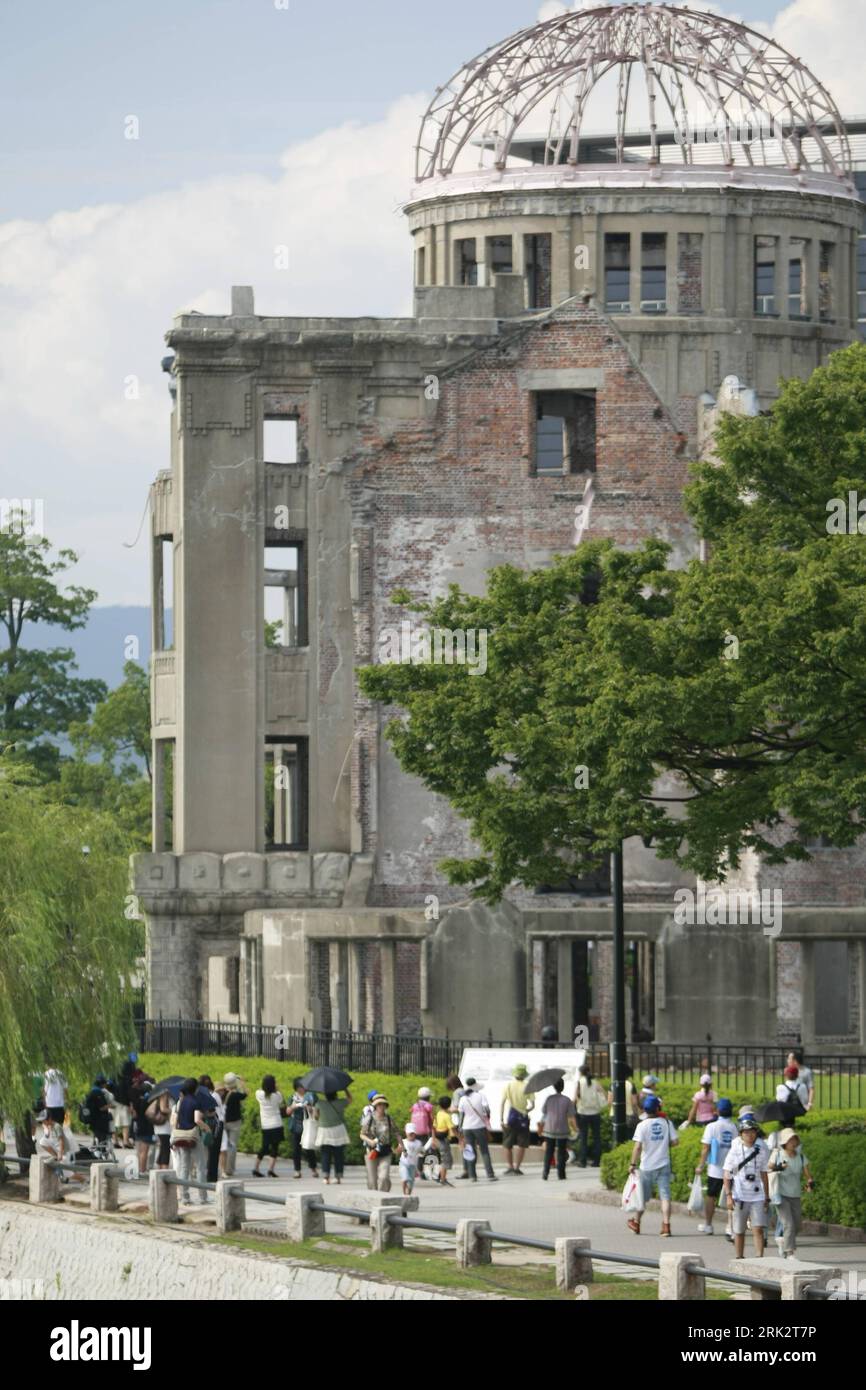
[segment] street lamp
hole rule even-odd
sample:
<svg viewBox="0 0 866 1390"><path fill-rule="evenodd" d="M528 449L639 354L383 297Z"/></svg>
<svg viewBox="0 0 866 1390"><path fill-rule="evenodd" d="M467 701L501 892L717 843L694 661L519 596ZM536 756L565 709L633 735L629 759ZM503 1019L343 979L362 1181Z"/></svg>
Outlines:
<svg viewBox="0 0 866 1390"><path fill-rule="evenodd" d="M626 1039L625 1012L625 950L622 841L611 853L611 869L613 925L614 1016L613 1021L613 1038L610 1049L613 1104L612 1124L614 1146L627 1140L625 1099Z"/></svg>

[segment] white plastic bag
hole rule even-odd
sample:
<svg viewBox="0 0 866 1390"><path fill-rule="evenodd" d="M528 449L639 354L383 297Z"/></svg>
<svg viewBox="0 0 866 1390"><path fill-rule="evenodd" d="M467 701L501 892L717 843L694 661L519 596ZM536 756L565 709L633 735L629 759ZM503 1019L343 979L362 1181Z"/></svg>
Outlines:
<svg viewBox="0 0 866 1390"><path fill-rule="evenodd" d="M468 1162L473 1162L476 1156L474 1146L466 1142L462 1151L462 1158Z"/></svg>
<svg viewBox="0 0 866 1390"><path fill-rule="evenodd" d="M695 1174L690 1193L688 1204L688 1211L690 1215L703 1215L704 1209L704 1198L701 1178L699 1174Z"/></svg>
<svg viewBox="0 0 866 1390"><path fill-rule="evenodd" d="M307 1117L303 1123L301 1139L301 1145L302 1149L310 1151L317 1147L318 1123L315 1118Z"/></svg>
<svg viewBox="0 0 866 1390"><path fill-rule="evenodd" d="M622 1209L631 1214L641 1213L644 1209L643 1189L639 1173L635 1172L628 1175L622 1194Z"/></svg>

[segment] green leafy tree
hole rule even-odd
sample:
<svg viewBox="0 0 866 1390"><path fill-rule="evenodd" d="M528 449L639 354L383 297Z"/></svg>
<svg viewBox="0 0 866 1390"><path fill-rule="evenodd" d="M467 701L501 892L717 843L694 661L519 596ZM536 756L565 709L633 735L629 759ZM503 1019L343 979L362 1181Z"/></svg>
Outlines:
<svg viewBox="0 0 866 1390"><path fill-rule="evenodd" d="M79 586L59 587L57 580L78 561L74 552L65 548L52 559L49 541L26 537L13 518L0 532L0 744L9 756L31 763L46 778L57 775L60 755L55 739L87 714L92 704L106 694L104 682L75 677L76 664L71 649L58 647L43 651L27 645L29 630L41 623L70 631L84 627L96 592Z"/></svg>
<svg viewBox="0 0 866 1390"><path fill-rule="evenodd" d="M431 628L483 630L489 640L486 675L460 665L381 665L359 672L360 687L370 697L403 710L387 729L402 766L448 800L467 821L479 854L442 864L450 879L495 902L513 880L536 886L584 872L624 839L637 834L706 878L723 877L750 847L772 862L808 857L805 837L823 833L842 846L858 837L866 804L866 536L827 532L828 503L866 485L866 349L858 345L836 355L806 383L788 382L769 416L725 419L717 437L718 462L696 466L685 502L699 532L711 540L709 560L671 569L669 547L654 539L627 553L607 542L589 541L541 571L527 573L505 565L489 572L487 594L478 598L453 587L437 602L411 604L409 594L398 594Z"/></svg>
<svg viewBox="0 0 866 1390"><path fill-rule="evenodd" d="M59 1065L67 1075L84 1077L94 1069L112 1069L132 1038L131 1006L128 985L140 947L138 925L124 919L129 849L124 835L110 815L59 803L31 768L6 760L0 762L0 1111L17 1121L32 1103L31 1076L49 1064Z"/></svg>

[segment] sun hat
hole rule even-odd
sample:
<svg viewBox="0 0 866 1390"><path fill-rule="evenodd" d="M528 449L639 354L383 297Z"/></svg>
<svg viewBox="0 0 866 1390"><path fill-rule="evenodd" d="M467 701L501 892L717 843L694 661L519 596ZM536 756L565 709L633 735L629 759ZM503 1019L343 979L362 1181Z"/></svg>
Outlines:
<svg viewBox="0 0 866 1390"><path fill-rule="evenodd" d="M700 1078L699 1084L703 1086L706 1085L711 1084L712 1079L710 1073L703 1073Z"/></svg>
<svg viewBox="0 0 866 1390"><path fill-rule="evenodd" d="M415 1134L416 1132L415 1126L410 1122L405 1125L405 1132L407 1136L410 1134Z"/></svg>
<svg viewBox="0 0 866 1390"><path fill-rule="evenodd" d="M519 1061L513 1068L512 1074L517 1079L524 1079L528 1074L528 1070L525 1064Z"/></svg>
<svg viewBox="0 0 866 1390"><path fill-rule="evenodd" d="M644 1076L642 1085L646 1088L649 1087L653 1087L660 1084L660 1081L658 1077L651 1073Z"/></svg>
<svg viewBox="0 0 866 1390"><path fill-rule="evenodd" d="M425 1086L419 1089L417 1094L419 1099L429 1099L431 1095L431 1089Z"/></svg>
<svg viewBox="0 0 866 1390"><path fill-rule="evenodd" d="M225 1084L232 1086L236 1084L239 1078L235 1072L228 1072L224 1074L223 1080Z"/></svg>
<svg viewBox="0 0 866 1390"><path fill-rule="evenodd" d="M37 1122L43 1122L49 1120L49 1116L47 1110L43 1110L38 1113L35 1118L36 1118Z"/></svg>
<svg viewBox="0 0 866 1390"><path fill-rule="evenodd" d="M376 1094L371 1098L371 1103L374 1107L379 1104L389 1105L387 1098L381 1094Z"/></svg>
<svg viewBox="0 0 866 1390"><path fill-rule="evenodd" d="M732 1102L727 1098L720 1098L717 1104L717 1109L720 1116L725 1117L730 1117L732 1113Z"/></svg>
<svg viewBox="0 0 866 1390"><path fill-rule="evenodd" d="M778 1147L783 1148L791 1139L795 1138L800 1142L800 1137L794 1129L789 1127L780 1131L778 1135Z"/></svg>

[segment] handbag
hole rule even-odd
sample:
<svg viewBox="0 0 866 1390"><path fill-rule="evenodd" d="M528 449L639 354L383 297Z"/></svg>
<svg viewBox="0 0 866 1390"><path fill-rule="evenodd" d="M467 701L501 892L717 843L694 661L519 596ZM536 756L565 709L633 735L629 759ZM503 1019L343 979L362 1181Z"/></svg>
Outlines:
<svg viewBox="0 0 866 1390"><path fill-rule="evenodd" d="M175 1129L171 1137L171 1148L192 1148L196 1147L198 1136L198 1128L194 1127L191 1129L185 1130Z"/></svg>
<svg viewBox="0 0 866 1390"><path fill-rule="evenodd" d="M317 1147L318 1124L315 1118L308 1116L304 1119L301 1134L301 1148L311 1150Z"/></svg>

